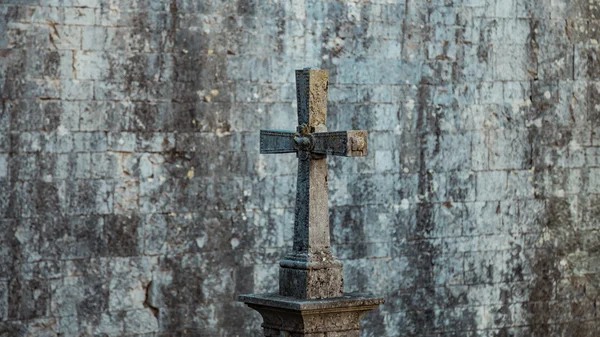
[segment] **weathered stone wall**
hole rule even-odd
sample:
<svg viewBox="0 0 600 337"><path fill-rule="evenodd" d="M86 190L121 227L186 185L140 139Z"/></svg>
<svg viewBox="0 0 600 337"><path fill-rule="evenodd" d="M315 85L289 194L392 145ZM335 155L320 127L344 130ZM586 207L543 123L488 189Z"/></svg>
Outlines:
<svg viewBox="0 0 600 337"><path fill-rule="evenodd" d="M334 251L345 263L346 291L368 291L386 296L387 303L364 319L364 336L481 336L588 337L600 335L597 304L600 285L600 134L596 133L600 119L600 3L596 0L417 0L344 2L312 0L191 0L1 0L0 11L0 336L259 336L260 316L234 300L239 293L277 291L277 261L291 243L296 166L294 155L259 156L258 129L295 127L294 69L312 65L330 70L329 129L369 129L370 155L364 159L330 159L330 203Z"/></svg>

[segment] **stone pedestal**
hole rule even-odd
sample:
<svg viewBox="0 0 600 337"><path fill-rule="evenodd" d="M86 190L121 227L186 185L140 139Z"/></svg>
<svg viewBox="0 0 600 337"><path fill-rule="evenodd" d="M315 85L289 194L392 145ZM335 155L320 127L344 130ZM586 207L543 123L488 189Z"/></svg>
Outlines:
<svg viewBox="0 0 600 337"><path fill-rule="evenodd" d="M315 299L335 297L339 297L343 295L343 267L342 263L335 259L328 247L324 247L319 253L304 254L292 253L288 254L284 259L280 261L279 284L279 295L301 299Z"/></svg>
<svg viewBox="0 0 600 337"><path fill-rule="evenodd" d="M254 294L250 295L242 295L238 298L250 307L258 311L262 316L264 321L262 325L265 337L360 337L360 321L363 315L383 303L384 299L366 295L350 294L335 298L304 300L273 294L267 294L261 295Z"/></svg>

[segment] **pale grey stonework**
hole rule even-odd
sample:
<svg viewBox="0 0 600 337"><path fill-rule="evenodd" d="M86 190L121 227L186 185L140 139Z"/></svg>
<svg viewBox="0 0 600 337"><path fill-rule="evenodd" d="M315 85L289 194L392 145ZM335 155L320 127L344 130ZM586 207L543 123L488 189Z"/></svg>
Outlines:
<svg viewBox="0 0 600 337"><path fill-rule="evenodd" d="M369 130L369 156L358 158L328 158L332 252L343 261L345 291L381 294L387 302L363 318L363 336L474 337L586 337L600 335L597 308L600 285L599 184L600 5L597 0L515 0L229 1L0 0L0 329L10 336L181 336L260 336L261 316L236 301L237 294L276 292L279 260L292 246L297 161L294 155L260 156L258 129L286 129L297 120L293 70L309 65L330 71L327 127L331 130Z"/></svg>

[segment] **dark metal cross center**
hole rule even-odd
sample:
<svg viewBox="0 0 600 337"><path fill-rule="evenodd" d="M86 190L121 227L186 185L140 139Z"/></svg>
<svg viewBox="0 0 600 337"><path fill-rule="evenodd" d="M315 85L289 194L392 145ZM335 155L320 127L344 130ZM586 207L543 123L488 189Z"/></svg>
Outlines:
<svg viewBox="0 0 600 337"><path fill-rule="evenodd" d="M327 110L328 71L315 69L296 70L296 79L298 111L298 126L296 131L268 130L260 130L260 154L285 153L297 153L298 163L297 193L295 211L293 250L280 264L285 268L308 269L319 269L335 267L339 264L331 254L329 229L327 168L326 155L353 156L365 156L367 152L367 131L349 131L327 132L326 124Z"/></svg>

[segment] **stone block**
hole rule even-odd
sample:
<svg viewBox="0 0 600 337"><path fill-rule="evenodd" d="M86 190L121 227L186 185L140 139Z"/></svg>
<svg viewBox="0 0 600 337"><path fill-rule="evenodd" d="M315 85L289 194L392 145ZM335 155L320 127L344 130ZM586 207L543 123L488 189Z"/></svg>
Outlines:
<svg viewBox="0 0 600 337"><path fill-rule="evenodd" d="M476 177L477 181L477 200L484 201L489 201L505 199L504 198L506 194L507 184L507 171L486 171L484 172L478 172Z"/></svg>
<svg viewBox="0 0 600 337"><path fill-rule="evenodd" d="M48 314L50 301L49 292L49 286L47 282L43 280L20 280L14 279L8 283L8 318L12 320L28 320L46 317Z"/></svg>
<svg viewBox="0 0 600 337"><path fill-rule="evenodd" d="M138 205L139 197L139 180L135 179L127 179L123 180L119 180L115 182L114 195L114 214L129 214L137 209Z"/></svg>
<svg viewBox="0 0 600 337"><path fill-rule="evenodd" d="M497 233L502 230L502 208L500 202L474 202L474 203L465 203L465 215L463 219L463 230L465 235L483 235Z"/></svg>
<svg viewBox="0 0 600 337"><path fill-rule="evenodd" d="M100 80L107 79L110 73L108 56L102 52L90 51L82 51L74 54L74 63L73 65L78 79L87 80Z"/></svg>
<svg viewBox="0 0 600 337"><path fill-rule="evenodd" d="M96 99L101 100L111 100L115 99L118 100L122 100L128 97L129 91L127 84L125 82L118 80L105 80L103 81L97 81L94 85L94 94ZM128 101L124 104L130 104ZM114 67L110 68L114 70Z"/></svg>
<svg viewBox="0 0 600 337"><path fill-rule="evenodd" d="M68 237L56 238L60 247L56 247L61 251L61 257L65 259L86 258L90 258L96 256L103 256L106 251L105 242L102 233L104 229L105 222L100 216L84 216L80 217L72 217L68 218L67 233L69 233Z"/></svg>
<svg viewBox="0 0 600 337"><path fill-rule="evenodd" d="M600 166L600 148L596 147L590 147L585 149L586 153L585 157L586 159L586 165L593 166Z"/></svg>
<svg viewBox="0 0 600 337"><path fill-rule="evenodd" d="M175 135L172 133L156 133L138 133L136 141L136 150L144 152L158 152L169 151L175 147Z"/></svg>
<svg viewBox="0 0 600 337"><path fill-rule="evenodd" d="M64 23L68 25L92 25L96 24L96 9L92 8L80 7L68 7L64 9Z"/></svg>
<svg viewBox="0 0 600 337"><path fill-rule="evenodd" d="M388 104L374 104L367 106L371 109L372 113L369 119L372 119L372 124L369 129L378 131L381 130L398 130L399 120L398 109L396 106ZM354 123L353 128L363 129L366 127L360 126L356 126L355 127L356 123Z"/></svg>
<svg viewBox="0 0 600 337"><path fill-rule="evenodd" d="M502 281L502 276L505 271L504 266L503 255L501 251L484 251L480 252L465 253L465 283L468 284L497 283Z"/></svg>
<svg viewBox="0 0 600 337"><path fill-rule="evenodd" d="M136 256L142 251L143 239L142 224L139 217L134 215L109 215L104 218L104 232L107 242L107 251L110 256Z"/></svg>
<svg viewBox="0 0 600 337"><path fill-rule="evenodd" d="M80 102L74 101L62 101L60 105L60 122L56 129L60 135L65 135L71 131L76 131L79 129L80 109Z"/></svg>
<svg viewBox="0 0 600 337"><path fill-rule="evenodd" d="M92 325L94 333L99 334L120 334L124 333L124 323L121 314L108 312L87 316L90 318L84 323L88 323L87 326Z"/></svg>
<svg viewBox="0 0 600 337"><path fill-rule="evenodd" d="M71 199L70 207L73 214L108 214L112 212L113 208L113 195L114 195L112 183L104 180L79 180L75 185L75 189L68 192L72 193L76 193Z"/></svg>
<svg viewBox="0 0 600 337"><path fill-rule="evenodd" d="M515 171L508 172L507 187L508 195L519 199L524 198L533 198L535 190L534 189L534 173L530 170L519 170Z"/></svg>
<svg viewBox="0 0 600 337"><path fill-rule="evenodd" d="M530 162L530 154L531 150L527 133L520 129L505 129L501 131L491 131L489 137L489 143L491 150L489 156L489 168L493 170L504 169L522 169L529 168Z"/></svg>
<svg viewBox="0 0 600 337"><path fill-rule="evenodd" d="M98 314L108 309L108 286L106 280L101 278L87 277L67 277L51 281L51 309L58 317L73 316L85 316ZM73 329L77 330L77 320L73 321L69 319L65 319L63 328L69 330Z"/></svg>
<svg viewBox="0 0 600 337"><path fill-rule="evenodd" d="M88 103L82 103L80 106L79 131L105 131L109 129L109 124L111 124L115 121L109 120L112 116L109 111L114 108L111 105L93 102Z"/></svg>
<svg viewBox="0 0 600 337"><path fill-rule="evenodd" d="M495 17L502 18L514 18L516 15L516 0L510 0L506 1L496 0L494 9Z"/></svg>
<svg viewBox="0 0 600 337"><path fill-rule="evenodd" d="M131 132L113 132L108 134L108 149L112 151L121 152L132 152L135 150L136 140L136 134Z"/></svg>
<svg viewBox="0 0 600 337"><path fill-rule="evenodd" d="M107 137L106 133L102 132L77 132L73 133L74 149L77 152L102 152L107 150Z"/></svg>
<svg viewBox="0 0 600 337"><path fill-rule="evenodd" d="M541 229L544 222L546 221L545 216L545 201L533 199L535 200L523 200L517 204L520 216L516 219L517 221L512 222L512 232L519 233L538 233Z"/></svg>
<svg viewBox="0 0 600 337"><path fill-rule="evenodd" d="M501 45L494 49L493 60L495 67L494 79L504 81L525 81L532 78L536 75L536 66L528 51L523 45Z"/></svg>
<svg viewBox="0 0 600 337"><path fill-rule="evenodd" d="M55 48L59 50L76 50L80 49L82 37L81 28L77 26L67 25L56 25L55 30L53 29L50 34L51 39L50 41Z"/></svg>
<svg viewBox="0 0 600 337"><path fill-rule="evenodd" d="M590 168L589 171L589 182L587 188L590 194L591 193L599 193L600 191L600 181L597 180L600 179L600 168Z"/></svg>
<svg viewBox="0 0 600 337"><path fill-rule="evenodd" d="M448 172L447 175L445 190L445 200L450 201L474 201L476 198L476 174L471 171L456 171L452 172Z"/></svg>
<svg viewBox="0 0 600 337"><path fill-rule="evenodd" d="M574 79L592 79L597 80L600 75L600 69L597 65L597 60L600 53L600 49L596 46L585 46L575 45L574 68Z"/></svg>
<svg viewBox="0 0 600 337"><path fill-rule="evenodd" d="M92 179L107 179L116 178L123 174L120 168L120 158L117 154L108 152L106 153L91 153L91 175Z"/></svg>
<svg viewBox="0 0 600 337"><path fill-rule="evenodd" d="M2 179L7 178L9 173L8 170L8 154L0 154L0 179Z"/></svg>
<svg viewBox="0 0 600 337"><path fill-rule="evenodd" d="M393 227L389 225L394 220L395 214L389 211L388 206L372 205L364 206L364 219L360 217L356 219L355 228L354 233L362 231L363 233L360 238L356 238L352 240L343 240L347 242L352 241L352 242L365 240L366 242L381 243L388 241L393 231Z"/></svg>
<svg viewBox="0 0 600 337"><path fill-rule="evenodd" d="M160 214L151 214L146 216L142 219L144 238L144 254L149 255L154 255L162 253L166 251L167 223L166 215Z"/></svg>
<svg viewBox="0 0 600 337"><path fill-rule="evenodd" d="M541 48L538 59L538 75L541 80L560 80L573 78L573 49L571 45L563 44L554 45L550 44L544 44Z"/></svg>
<svg viewBox="0 0 600 337"><path fill-rule="evenodd" d="M456 134L428 135L425 141L427 160L427 169L433 172L441 172L449 170L459 170L466 169L471 167L471 145L472 137L471 133Z"/></svg>
<svg viewBox="0 0 600 337"><path fill-rule="evenodd" d="M93 97L93 93L94 89L93 82L88 80L78 80L64 79L60 81L61 85L61 99L66 100L91 100Z"/></svg>
<svg viewBox="0 0 600 337"><path fill-rule="evenodd" d="M57 317L57 330L61 333L67 336L69 336L76 335L79 328L79 321L77 316L75 315L71 315L67 316Z"/></svg>
<svg viewBox="0 0 600 337"><path fill-rule="evenodd" d="M152 311L148 308L144 309L127 311L125 315L124 322L124 331L127 333L138 334L159 332L158 322L157 318Z"/></svg>
<svg viewBox="0 0 600 337"><path fill-rule="evenodd" d="M32 55L27 58L27 71L32 78L40 79L45 77L56 78L63 78L72 76L72 52L68 51L46 51L41 53Z"/></svg>
<svg viewBox="0 0 600 337"><path fill-rule="evenodd" d="M8 163L9 166L8 169L12 176L16 176L21 180L33 180L38 175L39 171L39 167L37 155L31 154L17 154L8 158L9 162Z"/></svg>
<svg viewBox="0 0 600 337"><path fill-rule="evenodd" d="M434 261L433 273L437 284L444 285L460 284L464 284L463 277L463 254L457 254L455 255L443 255L438 258Z"/></svg>
<svg viewBox="0 0 600 337"><path fill-rule="evenodd" d="M89 179L91 176L91 158L90 153L78 153L70 155L71 171L74 177L80 179Z"/></svg>
<svg viewBox="0 0 600 337"><path fill-rule="evenodd" d="M10 122L10 115L6 104L4 104L0 109L0 132L6 131L9 130Z"/></svg>
<svg viewBox="0 0 600 337"><path fill-rule="evenodd" d="M63 276L62 269L63 265L61 261L41 261L36 263L36 274L40 276L41 278L46 279L52 279L59 278Z"/></svg>
<svg viewBox="0 0 600 337"><path fill-rule="evenodd" d="M5 103L5 113L8 113L13 130L20 131L38 131L42 121L43 112L40 105L34 100L27 100L21 99Z"/></svg>
<svg viewBox="0 0 600 337"><path fill-rule="evenodd" d="M106 28L99 26L86 26L82 28L82 50L88 51L89 50L93 50L97 51L105 49L105 42L107 38Z"/></svg>
<svg viewBox="0 0 600 337"><path fill-rule="evenodd" d="M260 265L254 265L253 272L249 275L253 277L249 284L252 286L251 291L261 293L268 292L278 288L279 274L279 265L275 264L260 264ZM239 283L236 278L236 288Z"/></svg>
<svg viewBox="0 0 600 337"><path fill-rule="evenodd" d="M9 152L10 146L10 136L8 133L0 132L0 153L4 153Z"/></svg>
<svg viewBox="0 0 600 337"><path fill-rule="evenodd" d="M329 96L329 101L333 102L346 103L351 103L357 101L356 88L352 86L338 86L330 85L328 94ZM361 95L372 95L371 91L372 87L368 86L360 87ZM294 92L291 91L292 87L290 85L289 90L289 95L291 95L291 101L295 100L295 86L294 88ZM288 97L288 95L285 96Z"/></svg>
<svg viewBox="0 0 600 337"><path fill-rule="evenodd" d="M0 318L5 322L8 318L8 307L9 309L8 302L8 292L9 288L8 287L8 283L4 282L0 282Z"/></svg>
<svg viewBox="0 0 600 337"><path fill-rule="evenodd" d="M302 269L280 268L280 287L279 294L283 296L289 296L302 299L317 299L343 296L343 279L341 266L340 268L312 269Z"/></svg>
<svg viewBox="0 0 600 337"><path fill-rule="evenodd" d="M124 278L117 278L109 281L109 310L114 311L119 311L140 309L144 308L146 293L144 286L140 281L140 280L134 277L126 277Z"/></svg>
<svg viewBox="0 0 600 337"><path fill-rule="evenodd" d="M432 237L441 237L448 238L463 235L463 225L467 212L467 208L464 203L448 202L441 204L435 204L433 207L433 221L437 224L446 224L442 226L436 226L432 232Z"/></svg>

